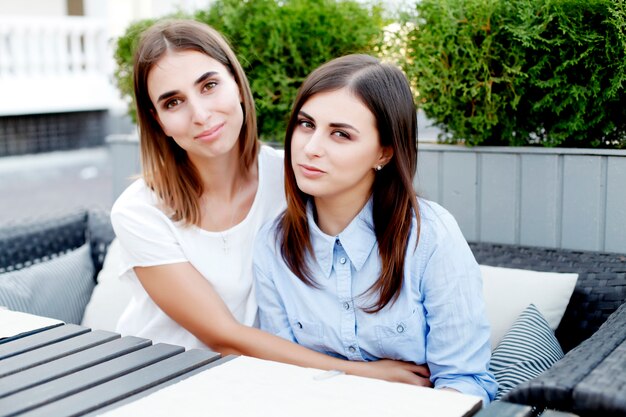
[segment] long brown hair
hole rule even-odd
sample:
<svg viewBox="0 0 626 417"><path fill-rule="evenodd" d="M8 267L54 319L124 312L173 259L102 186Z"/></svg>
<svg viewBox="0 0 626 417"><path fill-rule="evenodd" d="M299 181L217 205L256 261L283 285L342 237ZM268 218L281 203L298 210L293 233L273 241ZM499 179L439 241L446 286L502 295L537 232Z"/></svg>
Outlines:
<svg viewBox="0 0 626 417"><path fill-rule="evenodd" d="M310 196L298 189L291 162L291 141L301 107L313 96L323 92L346 88L363 102L376 119L381 145L393 148L393 157L385 167L376 173L372 191L373 199L373 221L382 267L379 278L368 291L379 294L378 301L363 310L371 313L378 312L399 296L403 280L405 255L407 248L413 212L417 216L418 234L420 221L417 198L412 184L417 165L417 131L416 110L408 81L403 73L394 66L382 63L375 58L367 55L348 55L328 62L312 72L303 83L298 92L289 121L285 138L285 187L287 202L287 209L278 221L277 238L283 258L293 273L309 286L318 287L306 262L307 253L314 258L306 213L306 206Z"/></svg>
<svg viewBox="0 0 626 417"><path fill-rule="evenodd" d="M147 82L149 73L156 63L169 51L197 51L203 53L219 62L229 70L238 85L241 97L244 119L238 142L239 146L241 169L246 172L256 160L259 148L254 102L247 78L233 51L226 41L217 31L205 24L190 20L165 20L155 24L143 33L134 57L134 90L140 136L142 175L147 185L156 193L174 221L183 221L187 224L199 224L201 219L199 199L203 191L203 187L196 169L189 159L187 153L165 134L154 116L156 110L149 96Z"/></svg>

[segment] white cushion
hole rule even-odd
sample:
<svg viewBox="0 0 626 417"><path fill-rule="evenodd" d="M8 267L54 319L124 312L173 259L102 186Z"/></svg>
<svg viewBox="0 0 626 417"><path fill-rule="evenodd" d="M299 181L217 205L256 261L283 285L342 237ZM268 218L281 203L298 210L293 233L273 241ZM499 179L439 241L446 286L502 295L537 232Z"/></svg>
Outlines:
<svg viewBox="0 0 626 417"><path fill-rule="evenodd" d="M117 238L111 242L105 258L102 269L99 273L97 279L98 283L94 289L90 300L85 310L83 318L82 325L94 329L114 331L118 320L131 298L130 287L129 283L119 278L120 273L122 268L119 242Z"/></svg>
<svg viewBox="0 0 626 417"><path fill-rule="evenodd" d="M579 275L574 273L541 272L528 270L495 267L480 265L483 278L483 291L488 319L491 325L491 346L493 350L499 344L505 334L529 304L534 304L546 319L553 332L558 326L569 302Z"/></svg>

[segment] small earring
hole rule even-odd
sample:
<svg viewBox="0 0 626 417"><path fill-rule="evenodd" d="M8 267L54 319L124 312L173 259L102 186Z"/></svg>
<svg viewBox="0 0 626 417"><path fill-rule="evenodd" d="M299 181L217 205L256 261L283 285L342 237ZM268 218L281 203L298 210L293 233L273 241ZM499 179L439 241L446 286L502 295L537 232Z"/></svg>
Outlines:
<svg viewBox="0 0 626 417"><path fill-rule="evenodd" d="M381 171L383 167L384 166L380 164L376 166L375 169L377 171Z"/></svg>

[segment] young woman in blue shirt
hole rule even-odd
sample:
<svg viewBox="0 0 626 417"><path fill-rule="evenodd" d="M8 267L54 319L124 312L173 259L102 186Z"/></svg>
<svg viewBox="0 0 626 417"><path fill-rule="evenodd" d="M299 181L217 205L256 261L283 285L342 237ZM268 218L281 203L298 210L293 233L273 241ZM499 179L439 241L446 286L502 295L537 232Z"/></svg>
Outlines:
<svg viewBox="0 0 626 417"><path fill-rule="evenodd" d="M266 225L258 235L253 259L261 328L317 351L352 361L375 361L386 358L426 365L430 368L430 380L435 388L446 388L481 397L485 405L495 396L497 385L488 368L490 357L489 329L482 294L482 283L479 268L454 218L441 205L416 197L412 181L417 168L416 111L408 81L400 70L366 55L350 55L330 61L311 73L299 90L287 128L285 144L285 185L287 209L277 220Z"/></svg>

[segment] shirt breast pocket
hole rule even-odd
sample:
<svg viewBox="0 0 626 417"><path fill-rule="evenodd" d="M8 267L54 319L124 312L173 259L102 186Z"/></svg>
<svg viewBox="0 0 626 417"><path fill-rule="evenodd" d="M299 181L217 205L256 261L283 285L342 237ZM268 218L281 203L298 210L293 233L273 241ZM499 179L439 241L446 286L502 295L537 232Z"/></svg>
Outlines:
<svg viewBox="0 0 626 417"><path fill-rule="evenodd" d="M294 320L291 324L294 335L297 343L304 346L317 351L324 352L326 348L324 341L323 329L320 323L301 320Z"/></svg>
<svg viewBox="0 0 626 417"><path fill-rule="evenodd" d="M383 324L376 326L376 335L382 359L408 360L412 361L421 359L417 355L423 356L425 339L425 323L423 318L414 309L411 314L402 319L392 319Z"/></svg>

